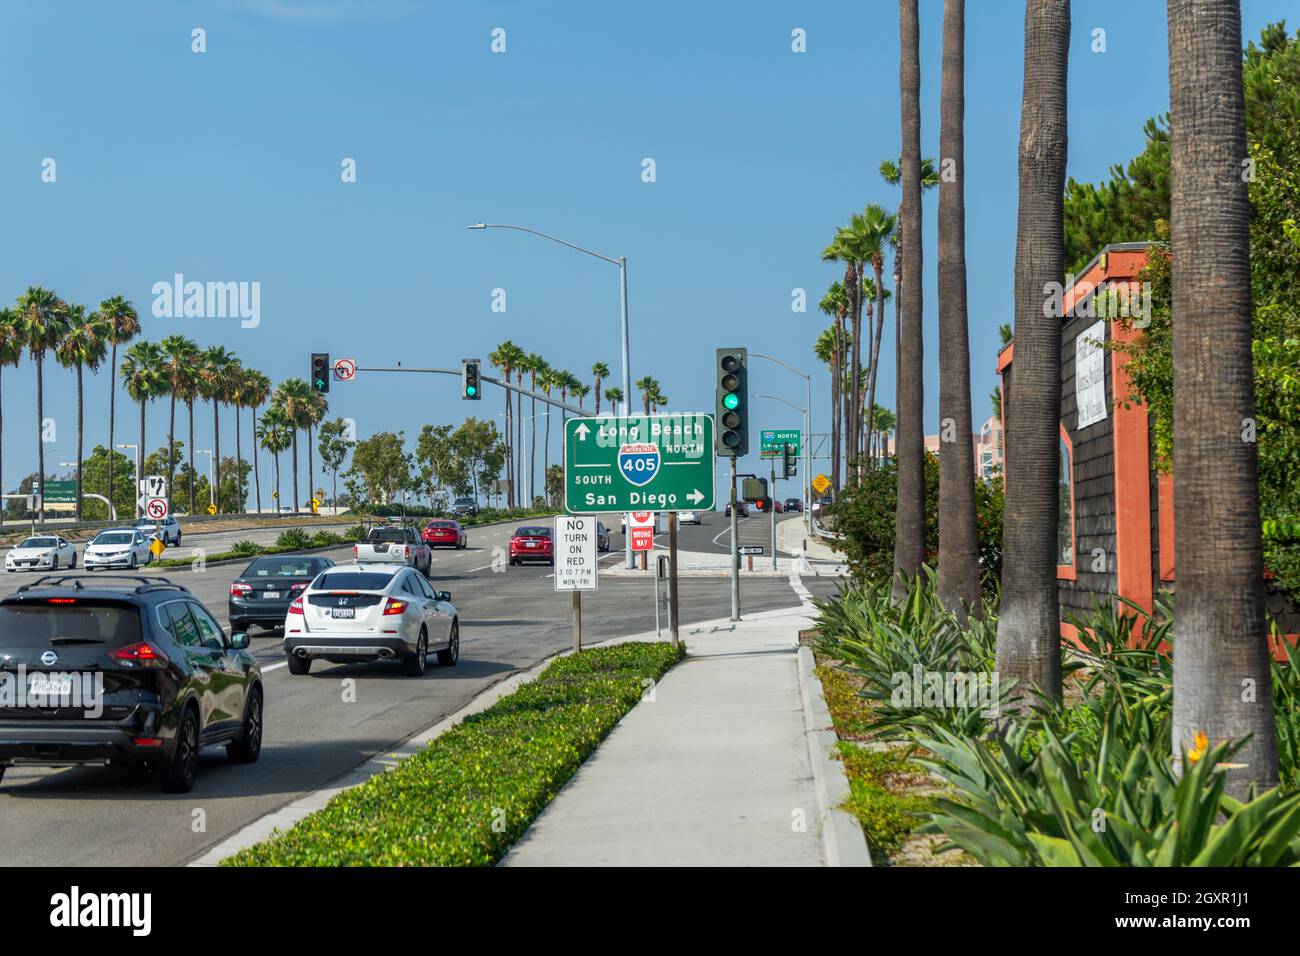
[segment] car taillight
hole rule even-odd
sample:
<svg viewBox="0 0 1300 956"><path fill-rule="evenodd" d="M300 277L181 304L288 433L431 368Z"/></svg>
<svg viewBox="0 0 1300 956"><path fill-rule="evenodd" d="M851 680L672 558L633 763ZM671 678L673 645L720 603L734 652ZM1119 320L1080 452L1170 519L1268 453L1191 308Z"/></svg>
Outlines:
<svg viewBox="0 0 1300 956"><path fill-rule="evenodd" d="M307 587L307 583L295 583L290 586L290 591L301 591Z"/></svg>
<svg viewBox="0 0 1300 956"><path fill-rule="evenodd" d="M108 653L109 657L125 664L158 668L165 667L169 661L166 655L152 645L145 641L141 641L112 650Z"/></svg>
<svg viewBox="0 0 1300 956"><path fill-rule="evenodd" d="M386 616L391 615L399 615L403 613L407 606L407 602L397 599L389 597L387 599L382 613Z"/></svg>
<svg viewBox="0 0 1300 956"><path fill-rule="evenodd" d="M358 549L357 545L354 545L353 549L353 553L354 559L356 559L358 555Z"/></svg>
<svg viewBox="0 0 1300 956"><path fill-rule="evenodd" d="M409 558L411 551L410 547L411 546L407 545L404 550L405 550L405 556Z"/></svg>
<svg viewBox="0 0 1300 956"><path fill-rule="evenodd" d="M242 597L251 594L253 590L251 586L245 583L235 582L230 587L230 596Z"/></svg>
<svg viewBox="0 0 1300 956"><path fill-rule="evenodd" d="M303 597L299 597L291 602L288 611L289 614L303 614Z"/></svg>

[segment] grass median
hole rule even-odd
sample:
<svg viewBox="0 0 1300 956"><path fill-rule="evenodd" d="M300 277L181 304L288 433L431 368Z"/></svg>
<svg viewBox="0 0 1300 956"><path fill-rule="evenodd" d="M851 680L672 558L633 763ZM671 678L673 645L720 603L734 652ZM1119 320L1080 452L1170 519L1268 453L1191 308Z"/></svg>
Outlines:
<svg viewBox="0 0 1300 956"><path fill-rule="evenodd" d="M395 768L339 795L290 829L222 861L223 866L487 866L498 861L643 694L685 655L665 643L628 643L558 658L540 676L438 737L424 750Z"/></svg>

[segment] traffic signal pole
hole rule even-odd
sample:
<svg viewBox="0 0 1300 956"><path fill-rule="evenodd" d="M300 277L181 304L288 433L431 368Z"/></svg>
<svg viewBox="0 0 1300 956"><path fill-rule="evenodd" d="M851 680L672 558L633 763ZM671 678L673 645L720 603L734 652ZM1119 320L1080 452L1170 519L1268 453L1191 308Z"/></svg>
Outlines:
<svg viewBox="0 0 1300 956"><path fill-rule="evenodd" d="M769 497L770 541L773 571L777 571L776 531L775 524L776 503L777 499L776 490L775 458L771 458L770 462L771 480ZM783 453L783 472L785 467L784 451Z"/></svg>
<svg viewBox="0 0 1300 956"><path fill-rule="evenodd" d="M737 464L735 457L730 457L730 542L731 564L730 573L732 621L740 621L740 583L739 579L740 557L738 549Z"/></svg>

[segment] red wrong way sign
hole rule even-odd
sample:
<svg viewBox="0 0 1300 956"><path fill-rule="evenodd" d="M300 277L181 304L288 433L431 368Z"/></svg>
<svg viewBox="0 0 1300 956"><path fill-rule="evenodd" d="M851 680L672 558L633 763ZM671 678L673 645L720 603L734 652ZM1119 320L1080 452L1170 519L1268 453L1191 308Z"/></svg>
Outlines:
<svg viewBox="0 0 1300 956"><path fill-rule="evenodd" d="M633 551L648 551L653 550L654 542L655 516L653 512L630 512L628 524L628 532L631 537L631 547Z"/></svg>

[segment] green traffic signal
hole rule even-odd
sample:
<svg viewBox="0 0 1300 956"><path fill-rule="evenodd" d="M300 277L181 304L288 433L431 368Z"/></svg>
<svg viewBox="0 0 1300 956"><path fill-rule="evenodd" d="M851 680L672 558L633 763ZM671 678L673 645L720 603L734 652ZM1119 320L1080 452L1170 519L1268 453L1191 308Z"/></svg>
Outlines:
<svg viewBox="0 0 1300 956"><path fill-rule="evenodd" d="M740 403L738 395L731 393L725 396L723 400L724 406L729 409L735 409Z"/></svg>
<svg viewBox="0 0 1300 956"><path fill-rule="evenodd" d="M466 393L471 396L475 395L477 393L477 389L472 385L471 385L466 388Z"/></svg>

